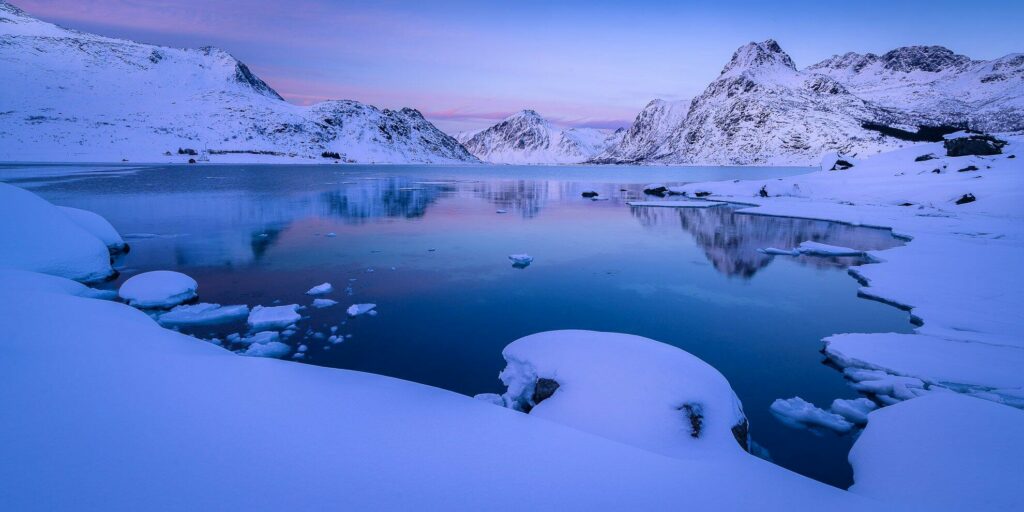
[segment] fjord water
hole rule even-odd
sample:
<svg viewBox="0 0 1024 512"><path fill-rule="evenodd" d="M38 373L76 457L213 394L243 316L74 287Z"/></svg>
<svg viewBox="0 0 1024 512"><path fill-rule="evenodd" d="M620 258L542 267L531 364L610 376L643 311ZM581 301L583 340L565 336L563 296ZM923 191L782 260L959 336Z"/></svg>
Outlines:
<svg viewBox="0 0 1024 512"><path fill-rule="evenodd" d="M852 481L846 457L853 438L786 428L768 412L773 399L799 396L826 409L833 399L857 397L837 370L823 364L821 337L840 332L910 331L906 313L856 296L858 285L844 271L855 259L771 257L756 251L765 247L790 248L806 240L864 249L882 249L900 244L886 231L818 221L736 214L736 207L688 208L629 207L625 201L644 200L643 184L784 176L808 171L800 168L659 167L367 166L212 165L130 167L125 166L0 166L0 179L30 189L56 204L88 209L107 217L133 247L116 262L121 275L110 287L142 271L173 268L197 279L201 302L259 305L312 303L304 291L325 281L333 283L338 306L322 309L308 307L290 344L309 346L302 362L388 375L464 393L501 392L502 347L521 336L552 329L587 329L638 334L680 347L710 363L727 377L744 404L754 441L766 449L775 463L842 488ZM246 330L240 322L227 326L184 330L203 339ZM376 303L379 315L345 318L349 303ZM513 268L506 256L526 252L536 259L528 268ZM332 326L348 339L336 345L325 340ZM237 383L256 392L271 382ZM581 191L598 191L600 201L581 198Z"/></svg>

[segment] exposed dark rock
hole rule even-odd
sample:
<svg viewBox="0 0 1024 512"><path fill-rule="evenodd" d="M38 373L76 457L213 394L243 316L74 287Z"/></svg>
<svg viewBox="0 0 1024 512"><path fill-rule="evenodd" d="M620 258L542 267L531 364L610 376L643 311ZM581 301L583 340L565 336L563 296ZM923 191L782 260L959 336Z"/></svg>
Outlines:
<svg viewBox="0 0 1024 512"><path fill-rule="evenodd" d="M748 452L750 451L749 440L749 426L748 421L744 418L741 422L733 426L731 430L735 438L743 450Z"/></svg>
<svg viewBox="0 0 1024 512"><path fill-rule="evenodd" d="M694 193L695 197L702 198L711 195L711 192L705 191L698 191Z"/></svg>
<svg viewBox="0 0 1024 512"><path fill-rule="evenodd" d="M1001 154L1003 146L1007 143L988 135L971 135L969 136L946 140L944 146L947 152L947 156L954 157L973 155L990 155Z"/></svg>
<svg viewBox="0 0 1024 512"><path fill-rule="evenodd" d="M854 167L853 163L852 163L847 160L842 159L838 159L830 170L833 171L840 170L844 170Z"/></svg>
<svg viewBox="0 0 1024 512"><path fill-rule="evenodd" d="M976 201L975 196L971 193L965 194L955 202L956 205L960 205L970 203Z"/></svg>
<svg viewBox="0 0 1024 512"><path fill-rule="evenodd" d="M918 162L932 160L937 158L934 154L930 153L928 154L922 155L915 158L915 162Z"/></svg>
<svg viewBox="0 0 1024 512"><path fill-rule="evenodd" d="M181 155L190 155L195 156L199 154L196 150L189 148L178 148L178 154Z"/></svg>
<svg viewBox="0 0 1024 512"><path fill-rule="evenodd" d="M560 386L558 382L552 379L544 378L538 378L531 399L534 406L553 395Z"/></svg>
<svg viewBox="0 0 1024 512"><path fill-rule="evenodd" d="M932 173L939 174L941 173L941 170L938 168L931 170Z"/></svg>
<svg viewBox="0 0 1024 512"><path fill-rule="evenodd" d="M758 193L760 197L765 198L769 196L765 185L760 189Z"/></svg>
<svg viewBox="0 0 1024 512"><path fill-rule="evenodd" d="M332 159L339 160L342 158L339 152L325 151L320 155L324 158L328 158Z"/></svg>
<svg viewBox="0 0 1024 512"><path fill-rule="evenodd" d="M690 435L694 438L699 438L702 432L703 426L703 409L700 404L692 403L682 405L679 409L687 416L690 426Z"/></svg>
<svg viewBox="0 0 1024 512"><path fill-rule="evenodd" d="M189 164L196 164L196 160L194 158L190 158L188 161Z"/></svg>
<svg viewBox="0 0 1024 512"><path fill-rule="evenodd" d="M581 196L585 198L593 198L599 196L598 192L594 191L585 191L581 193Z"/></svg>
<svg viewBox="0 0 1024 512"><path fill-rule="evenodd" d="M964 168L958 170L957 172L966 172L975 171L979 170L979 168L973 165L971 165Z"/></svg>
<svg viewBox="0 0 1024 512"><path fill-rule="evenodd" d="M663 186L657 186L649 188L645 188L643 192L650 195L664 196L668 191L667 187Z"/></svg>
<svg viewBox="0 0 1024 512"><path fill-rule="evenodd" d="M903 202L905 203L902 203L898 206L905 206L903 207L909 206L913 206L913 203L907 202Z"/></svg>
<svg viewBox="0 0 1024 512"><path fill-rule="evenodd" d="M943 136L952 133L965 130L963 126L944 125L938 126L919 126L917 132L912 132L892 127L877 123L865 123L861 125L865 129L874 131L902 140L914 142L939 142L943 141Z"/></svg>
<svg viewBox="0 0 1024 512"><path fill-rule="evenodd" d="M1014 159L1015 157L1016 156L1012 154L1006 157L1009 159Z"/></svg>

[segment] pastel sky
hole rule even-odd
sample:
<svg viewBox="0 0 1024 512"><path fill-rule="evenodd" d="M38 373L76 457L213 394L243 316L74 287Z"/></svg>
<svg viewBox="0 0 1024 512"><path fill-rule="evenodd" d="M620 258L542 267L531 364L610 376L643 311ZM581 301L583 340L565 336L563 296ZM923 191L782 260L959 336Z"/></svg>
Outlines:
<svg viewBox="0 0 1024 512"><path fill-rule="evenodd" d="M252 0L13 0L15 4L42 19L82 30L157 44L190 47L212 45L226 49L248 65L291 102L306 104L326 99L352 99L384 107L412 106L449 133L485 127L519 109L532 108L562 126L626 127L645 104L654 98L687 99L697 95L716 76L736 48L747 42L775 38L801 67L845 51L881 53L903 45L938 44L981 60L1024 51L1024 2L977 0L835 2L827 1L732 1L700 2L635 0L631 2L579 1L434 1Z"/></svg>

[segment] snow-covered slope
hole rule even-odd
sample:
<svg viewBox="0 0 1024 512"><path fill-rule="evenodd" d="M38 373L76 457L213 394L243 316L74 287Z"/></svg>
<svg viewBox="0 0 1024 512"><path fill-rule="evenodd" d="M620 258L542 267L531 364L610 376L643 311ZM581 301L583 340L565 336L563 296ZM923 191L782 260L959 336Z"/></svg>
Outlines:
<svg viewBox="0 0 1024 512"><path fill-rule="evenodd" d="M526 164L577 163L588 160L618 142L624 132L587 128L558 129L533 110L523 110L484 130L476 133L464 140L463 144L473 155L485 161L495 163Z"/></svg>
<svg viewBox="0 0 1024 512"><path fill-rule="evenodd" d="M915 131L919 125L959 124L990 131L1024 131L1024 54L1015 54L991 61L975 61L940 47L909 47L896 49L882 56L851 54L834 57L800 71L776 41L770 40L741 46L719 75L702 94L691 102L686 112L671 116L673 122L662 122L660 102L653 102L640 114L621 142L593 160L605 163L734 164L813 164L826 149L851 153L872 153L905 145L905 142L863 127L868 123Z"/></svg>
<svg viewBox="0 0 1024 512"><path fill-rule="evenodd" d="M885 108L902 111L919 124L957 124L965 122L972 128L993 133L1024 130L1024 54L1013 54L989 61L976 61L940 46L912 46L895 49L882 55L850 53L835 56L808 67L807 71L824 74L838 81L856 95Z"/></svg>
<svg viewBox="0 0 1024 512"><path fill-rule="evenodd" d="M331 160L321 155L332 151L349 160L361 162L447 162L476 161L463 147L412 109L382 110L353 101L329 101L306 107L289 104L243 64L224 51L215 48L181 49L154 46L82 33L37 20L8 3L0 2L0 139L0 161L185 161L190 155L178 155L178 149L208 150L211 161Z"/></svg>

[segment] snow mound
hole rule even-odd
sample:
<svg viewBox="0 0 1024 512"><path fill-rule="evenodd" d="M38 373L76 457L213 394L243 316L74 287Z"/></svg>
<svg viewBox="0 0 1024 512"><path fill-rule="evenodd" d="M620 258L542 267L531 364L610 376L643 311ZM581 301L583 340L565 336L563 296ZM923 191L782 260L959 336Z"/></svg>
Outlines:
<svg viewBox="0 0 1024 512"><path fill-rule="evenodd" d="M84 282L100 281L115 273L110 265L110 255L105 243L94 235L77 224L64 211L32 193L4 183L0 183L0 240L4 241L0 246L0 267L5 267L53 275Z"/></svg>
<svg viewBox="0 0 1024 512"><path fill-rule="evenodd" d="M255 306L249 314L247 322L251 329L256 331L268 329L283 329L298 322L302 316L297 312L300 307L297 303L289 305L275 306L270 307L260 306Z"/></svg>
<svg viewBox="0 0 1024 512"><path fill-rule="evenodd" d="M64 206L57 206L69 219L80 227L101 240L111 251L118 252L124 251L128 246L121 236L107 220L101 216L93 212Z"/></svg>
<svg viewBox="0 0 1024 512"><path fill-rule="evenodd" d="M346 311L347 314L352 317L357 316L371 312L376 306L376 304L368 303L364 303L362 304L354 304L348 307Z"/></svg>
<svg viewBox="0 0 1024 512"><path fill-rule="evenodd" d="M820 427L840 433L850 432L854 425L842 416L819 408L799 397L787 399L778 399L773 402L770 407L771 412L783 423L794 428L812 428Z"/></svg>
<svg viewBox="0 0 1024 512"><path fill-rule="evenodd" d="M249 313L249 308L245 305L237 305L221 306L220 304L200 303L192 305L180 305L163 314L158 317L158 322L162 325L169 327L195 325L211 325L227 323L246 318Z"/></svg>
<svg viewBox="0 0 1024 512"><path fill-rule="evenodd" d="M195 297L198 284L194 279L182 273L171 271L150 271L131 277L122 284L118 292L119 296L133 306L140 308L168 308L185 302Z"/></svg>
<svg viewBox="0 0 1024 512"><path fill-rule="evenodd" d="M313 287L306 292L307 295L321 295L329 293L333 291L333 287L330 282L325 282L321 284Z"/></svg>
<svg viewBox="0 0 1024 512"><path fill-rule="evenodd" d="M1024 510L1024 494L1019 491L1024 477L1024 412L1003 405L951 393L917 398L872 412L869 423L852 448L848 458L854 470L854 483L850 492L918 510L941 511L1001 511Z"/></svg>
<svg viewBox="0 0 1024 512"><path fill-rule="evenodd" d="M330 307L339 303L335 300L323 298L315 298L312 303L313 307L320 309Z"/></svg>
<svg viewBox="0 0 1024 512"><path fill-rule="evenodd" d="M508 407L607 438L673 457L687 457L701 452L720 454L740 453L748 447L747 422L738 399L726 379L715 369L681 349L639 336L591 331L566 330L540 333L521 338L508 345L502 353L508 365L499 376L508 389L501 398ZM480 398L497 404L493 396Z"/></svg>
<svg viewBox="0 0 1024 512"><path fill-rule="evenodd" d="M117 298L116 292L91 288L76 281L61 277L40 273L21 270L0 268L0 281L6 289L14 291L42 291L91 298L110 300Z"/></svg>

